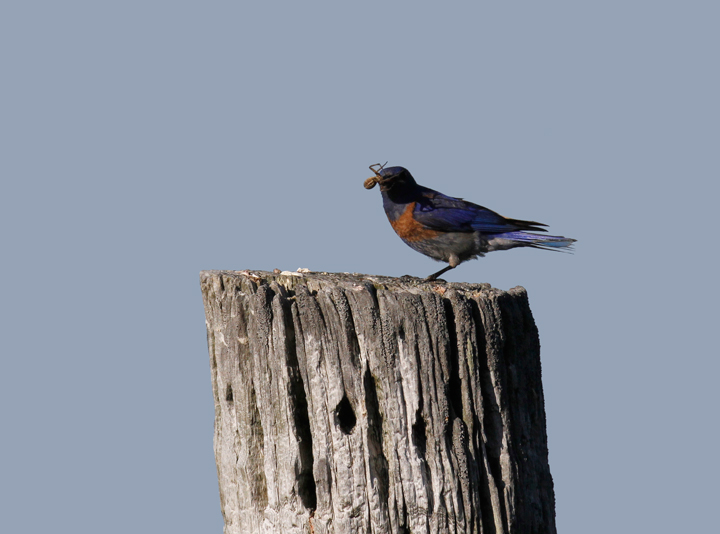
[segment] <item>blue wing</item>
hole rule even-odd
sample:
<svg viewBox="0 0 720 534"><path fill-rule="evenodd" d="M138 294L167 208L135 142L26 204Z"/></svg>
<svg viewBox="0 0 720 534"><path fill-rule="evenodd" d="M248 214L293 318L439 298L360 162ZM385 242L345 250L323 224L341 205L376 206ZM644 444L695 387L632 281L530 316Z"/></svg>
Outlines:
<svg viewBox="0 0 720 534"><path fill-rule="evenodd" d="M479 205L457 198L450 197L436 191L422 187L414 212L414 219L429 228L446 232L470 232L477 231L490 234L521 230L546 231L541 223L511 219L506 218L491 210Z"/></svg>

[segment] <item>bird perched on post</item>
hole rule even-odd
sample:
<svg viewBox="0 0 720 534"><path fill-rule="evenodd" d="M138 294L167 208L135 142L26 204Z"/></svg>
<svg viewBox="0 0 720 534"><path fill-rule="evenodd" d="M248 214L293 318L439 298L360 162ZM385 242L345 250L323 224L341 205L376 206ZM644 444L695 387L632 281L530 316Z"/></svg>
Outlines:
<svg viewBox="0 0 720 534"><path fill-rule="evenodd" d="M365 180L364 187L369 190L379 183L386 214L395 232L411 248L438 261L447 262L448 266L427 277L427 281L435 280L442 274L468 260L483 256L487 252L522 247L529 247L549 250L568 249L576 240L571 238L538 234L530 232L546 232L542 223L506 218L491 210L463 199L450 197L428 188L418 185L408 170L402 167L384 168L384 165L376 164L369 167L376 175Z"/></svg>

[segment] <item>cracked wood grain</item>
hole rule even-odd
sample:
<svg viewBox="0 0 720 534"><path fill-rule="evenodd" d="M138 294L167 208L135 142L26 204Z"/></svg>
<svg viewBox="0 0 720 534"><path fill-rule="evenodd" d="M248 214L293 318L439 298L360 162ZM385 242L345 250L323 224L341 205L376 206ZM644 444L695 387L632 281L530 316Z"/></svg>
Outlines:
<svg viewBox="0 0 720 534"><path fill-rule="evenodd" d="M448 283L352 274L206 271L201 274L215 405L215 450L225 533L408 533L555 534L554 492L549 468L538 334L523 287L504 292L483 284Z"/></svg>

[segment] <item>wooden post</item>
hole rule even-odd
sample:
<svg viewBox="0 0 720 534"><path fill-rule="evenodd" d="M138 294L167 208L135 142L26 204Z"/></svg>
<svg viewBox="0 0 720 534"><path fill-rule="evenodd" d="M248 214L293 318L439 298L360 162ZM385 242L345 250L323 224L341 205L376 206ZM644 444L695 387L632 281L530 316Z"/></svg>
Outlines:
<svg viewBox="0 0 720 534"><path fill-rule="evenodd" d="M554 487L549 469L538 335L523 287L504 292L483 284L448 283L355 274L206 271L201 273L215 404L215 449L225 534L272 533L412 533L555 534Z"/></svg>

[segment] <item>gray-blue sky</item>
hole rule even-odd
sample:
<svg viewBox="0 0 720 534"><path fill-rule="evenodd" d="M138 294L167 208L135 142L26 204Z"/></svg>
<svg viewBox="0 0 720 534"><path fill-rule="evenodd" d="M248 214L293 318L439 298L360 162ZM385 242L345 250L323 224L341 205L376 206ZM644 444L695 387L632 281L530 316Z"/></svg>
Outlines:
<svg viewBox="0 0 720 534"><path fill-rule="evenodd" d="M201 269L307 269L425 276L442 266L402 245L384 218L378 191L361 188L372 162L406 166L421 184L479 203L508 216L546 222L552 233L578 238L575 256L528 250L495 253L447 273L447 279L527 287L541 338L551 464L560 532L703 532L715 523L712 508L718 497L717 422L717 256L711 222L716 210L720 134L719 7L715 2L632 1L427 5L408 3L260 3L159 1L5 3L0 11L2 191L0 213L3 232L2 364L0 391L3 431L0 487L2 532L222 532L212 446L213 410L198 273Z"/></svg>

